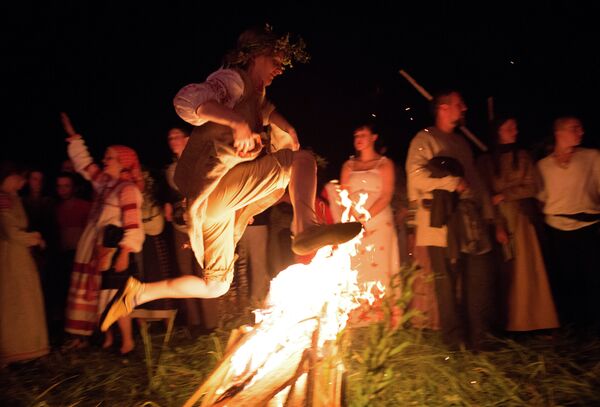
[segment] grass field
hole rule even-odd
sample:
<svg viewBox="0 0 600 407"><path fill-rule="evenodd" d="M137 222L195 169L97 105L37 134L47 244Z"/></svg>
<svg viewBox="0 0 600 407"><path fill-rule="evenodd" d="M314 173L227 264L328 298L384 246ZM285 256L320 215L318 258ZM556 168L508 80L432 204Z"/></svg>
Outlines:
<svg viewBox="0 0 600 407"><path fill-rule="evenodd" d="M387 339L399 352L385 357L380 365L370 364L378 339L375 328L361 328L345 333L343 346L347 369L346 401L351 406L369 405L378 406L555 406L575 405L588 406L600 405L600 339L585 340L561 331L554 339L532 335L509 339L498 339L498 351L473 354L467 351L447 352L441 344L438 333L408 329L399 330ZM54 352L40 360L10 366L2 371L0 382L3 406L177 406L182 404L210 372L222 354L228 333L224 332L192 338L180 327L175 333L169 348L161 354L150 381L141 338L132 356L124 358L95 346L69 354ZM158 358L161 329L153 329L154 361Z"/></svg>

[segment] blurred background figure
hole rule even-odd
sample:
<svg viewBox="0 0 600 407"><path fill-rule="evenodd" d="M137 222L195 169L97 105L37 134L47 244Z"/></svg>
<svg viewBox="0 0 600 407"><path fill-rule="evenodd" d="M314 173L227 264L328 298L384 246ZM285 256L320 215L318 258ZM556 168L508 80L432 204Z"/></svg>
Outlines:
<svg viewBox="0 0 600 407"><path fill-rule="evenodd" d="M491 153L481 156L478 164L484 181L490 191L497 219L503 224L508 234L508 241L503 242L503 259L502 263L500 309L504 328L509 331L527 331L557 328L559 323L535 226L538 210L535 198L537 190L535 165L527 152L519 146L517 120L512 117L497 119L492 129L493 147Z"/></svg>
<svg viewBox="0 0 600 407"><path fill-rule="evenodd" d="M75 174L67 172L63 172L56 177L56 194L58 198L55 210L55 222L57 227L58 245L56 260L53 264L52 278L50 280L50 286L48 302L49 306L48 312L51 328L51 334L60 334L64 325L64 313L68 293L69 279L78 242L85 228L91 207L91 202L76 196L75 185Z"/></svg>
<svg viewBox="0 0 600 407"><path fill-rule="evenodd" d="M43 249L38 246L32 248L31 251L37 266L41 281L46 305L46 311L51 311L51 304L49 301L53 295L51 292L53 282L52 267L57 254L57 228L54 215L55 209L55 201L48 191L45 174L39 169L35 168L29 172L26 184L22 191L22 198L23 204L27 217L30 231L37 231L41 233L46 245ZM47 320L52 319L47 314Z"/></svg>
<svg viewBox="0 0 600 407"><path fill-rule="evenodd" d="M598 334L600 323L599 311L600 273L600 185L600 154L598 150L579 147L584 134L582 123L577 117L565 116L554 120L554 147L552 153L538 162L538 166L543 186L537 198L543 203L543 210L551 247L550 276L550 282L553 290L561 324L572 325L581 330L591 330Z"/></svg>
<svg viewBox="0 0 600 407"><path fill-rule="evenodd" d="M137 267L138 267L141 281L152 282L175 277L176 263L172 243L172 233L166 225L163 207L159 201L156 181L150 170L144 168L142 172L144 180L142 211L142 222L145 235L142 251L135 254ZM162 299L145 304L142 308L163 310L176 308L173 299Z"/></svg>
<svg viewBox="0 0 600 407"><path fill-rule="evenodd" d="M166 187L164 211L166 221L171 225L172 231L171 237L179 276L192 275L201 276L201 269L189 244L188 229L185 218L186 208L185 198L180 192L174 180L174 176L178 161L189 140L189 131L181 127L172 127L167 134L167 141L172 154L173 161L165 170ZM180 307L181 313L189 330L193 332L205 330L205 320L207 315L210 328L216 327L218 322L217 300L208 300L192 298L176 299Z"/></svg>
<svg viewBox="0 0 600 407"><path fill-rule="evenodd" d="M29 360L45 355L49 352L49 348L43 296L36 265L29 249L38 246L43 248L45 244L40 232L28 232L28 221L18 192L26 183L26 171L14 163L4 162L0 164L0 368L12 362Z"/></svg>

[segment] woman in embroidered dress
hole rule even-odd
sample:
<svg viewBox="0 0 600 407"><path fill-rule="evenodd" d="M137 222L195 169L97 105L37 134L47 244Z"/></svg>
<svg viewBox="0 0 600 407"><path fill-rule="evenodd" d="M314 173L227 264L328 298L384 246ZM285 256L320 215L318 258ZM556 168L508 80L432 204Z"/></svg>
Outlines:
<svg viewBox="0 0 600 407"><path fill-rule="evenodd" d="M133 266L130 262L130 254L141 250L144 239L141 216L143 181L137 156L134 150L125 146L114 145L107 148L103 161L105 167L101 170L92 160L82 138L74 130L67 115L63 113L62 117L64 129L68 135L68 153L77 172L91 182L96 192L96 196L87 225L78 244L72 273L67 306L65 331L76 336L65 345L67 349L85 347L98 322L100 314L120 284L118 274L123 275L126 280ZM126 354L134 348L130 318L124 317L118 321L122 334L121 354ZM104 247L104 232L109 224L123 229L123 235L118 244L118 251ZM108 332L103 347L112 346L112 334Z"/></svg>
<svg viewBox="0 0 600 407"><path fill-rule="evenodd" d="M29 249L36 246L45 247L40 232L26 232L28 220L17 192L26 184L25 172L13 164L7 162L0 165L0 367L12 362L33 359L47 354L49 350L44 308L41 286L35 262Z"/></svg>
<svg viewBox="0 0 600 407"><path fill-rule="evenodd" d="M493 135L496 140L496 145L492 154L481 157L479 164L492 195L492 202L495 206L497 215L505 225L509 233L510 241L504 245L504 262L502 263L505 291L502 303L504 307L506 323L505 328L509 331L527 331L543 329L557 328L559 324L536 231L531 219L537 209L533 200L537 192L534 163L525 150L519 148L517 143L518 127L515 118L508 117L497 121Z"/></svg>
<svg viewBox="0 0 600 407"><path fill-rule="evenodd" d="M354 144L356 155L347 160L342 167L340 181L342 189L348 190L350 199L355 203L359 201L361 194L368 194L368 198L363 207L369 211L371 218L367 221L361 219L365 230L361 243L357 248L357 255L352 258L352 268L358 271L358 282L379 281L386 286L392 276L400 271L400 263L397 234L395 229L393 213L390 203L393 195L395 171L393 162L376 151L375 145L378 135L370 123L356 128L354 132ZM371 319L365 315L357 317Z"/></svg>

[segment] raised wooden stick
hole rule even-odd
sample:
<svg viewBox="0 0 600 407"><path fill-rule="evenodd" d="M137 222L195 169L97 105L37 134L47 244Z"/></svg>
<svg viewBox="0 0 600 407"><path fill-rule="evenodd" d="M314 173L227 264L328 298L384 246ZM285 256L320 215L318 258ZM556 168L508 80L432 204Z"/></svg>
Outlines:
<svg viewBox="0 0 600 407"><path fill-rule="evenodd" d="M405 71L401 69L399 72L411 85L429 101L433 100L433 96L429 93L421 86Z"/></svg>
<svg viewBox="0 0 600 407"><path fill-rule="evenodd" d="M488 120L491 124L495 120L494 109L494 100L493 96L489 96L487 99L488 115Z"/></svg>
<svg viewBox="0 0 600 407"><path fill-rule="evenodd" d="M414 88L428 100L431 101L434 97L421 86L405 71L401 69L399 72ZM488 151L487 146L483 143L466 127L461 125L459 128L466 136L484 152Z"/></svg>

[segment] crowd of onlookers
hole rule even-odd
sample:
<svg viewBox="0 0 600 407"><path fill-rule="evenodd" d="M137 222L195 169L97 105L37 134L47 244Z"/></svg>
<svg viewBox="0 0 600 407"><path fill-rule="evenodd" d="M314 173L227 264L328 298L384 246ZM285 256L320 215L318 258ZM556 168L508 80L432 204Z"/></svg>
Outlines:
<svg viewBox="0 0 600 407"><path fill-rule="evenodd" d="M370 122L357 125L352 136L356 154L341 166L339 181L326 183L319 189L316 206L321 223L340 221L339 190L347 190L355 203L364 192L370 216L355 214L366 230L353 261L360 282L377 280L386 283L405 263L416 262L420 267L414 283L412 307L422 312L411 323L420 328L439 329L448 347L487 350L489 333L529 331L551 332L562 326L597 336L600 281L600 151L580 147L584 129L577 117L558 117L554 123L554 143L547 156L536 163L519 142L517 118L509 116L497 119L492 125L493 144L489 152L475 157L467 140L455 130L463 122L466 105L457 91L447 91L434 97L435 125L419 132L411 142L405 166L380 153L377 130ZM98 318L127 276L134 275L146 283L177 276L203 274L188 243L186 205L174 181L175 168L190 136L186 128L171 128L166 137L175 160L163 171L155 173L142 167L134 149L118 145L108 146L101 166L94 162L81 138L64 115L69 157L53 180L37 169L3 161L0 171L0 364L43 357L54 343L66 352L87 347L96 331ZM294 255L290 249L291 205L283 200L252 219L238 245L235 277L231 296L236 307L259 306L268 293L270 279L289 264L310 259ZM226 315L222 299L162 299L143 307L180 310L178 320L194 334L217 328ZM128 354L136 346L130 317L119 319L120 354ZM110 330L101 345L111 349L116 342ZM356 318L370 323L369 309Z"/></svg>

